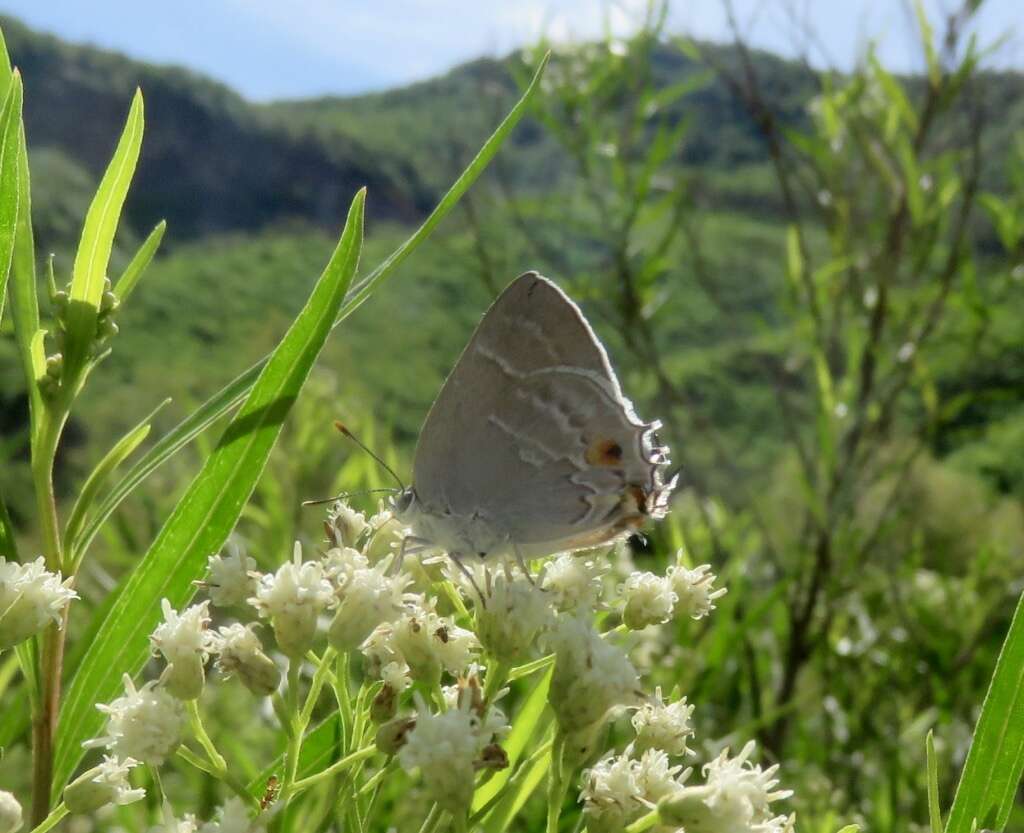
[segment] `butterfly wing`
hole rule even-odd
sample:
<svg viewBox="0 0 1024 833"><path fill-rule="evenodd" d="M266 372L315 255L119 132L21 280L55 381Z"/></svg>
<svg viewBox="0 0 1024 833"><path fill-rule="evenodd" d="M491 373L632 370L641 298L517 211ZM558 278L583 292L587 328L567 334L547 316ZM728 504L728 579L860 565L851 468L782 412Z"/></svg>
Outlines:
<svg viewBox="0 0 1024 833"><path fill-rule="evenodd" d="M663 483L660 469L668 463L666 449L659 448L653 435L657 425L641 421L623 396L605 351L577 306L554 284L532 271L514 280L488 310L438 396L422 429L414 460L414 486L424 509L434 514L479 519L519 547L529 552L595 545L652 516L662 516L671 486Z"/></svg>

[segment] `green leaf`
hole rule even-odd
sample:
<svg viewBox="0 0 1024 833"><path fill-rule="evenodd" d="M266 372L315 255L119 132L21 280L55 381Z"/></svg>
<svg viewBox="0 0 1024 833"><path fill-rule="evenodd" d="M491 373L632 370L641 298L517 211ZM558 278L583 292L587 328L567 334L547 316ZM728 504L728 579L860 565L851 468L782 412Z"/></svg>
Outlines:
<svg viewBox="0 0 1024 833"><path fill-rule="evenodd" d="M926 739L927 792L930 824L932 833L943 833L943 829L939 796L937 759L935 752L933 731L929 730Z"/></svg>
<svg viewBox="0 0 1024 833"><path fill-rule="evenodd" d="M1022 595L997 661L946 825L946 833L970 833L974 826L998 831L1004 828L1011 812L1024 765L1024 595Z"/></svg>
<svg viewBox="0 0 1024 833"><path fill-rule="evenodd" d="M0 492L0 557L4 558L10 561L19 561L14 526L5 502L2 492Z"/></svg>
<svg viewBox="0 0 1024 833"><path fill-rule="evenodd" d="M513 724L511 731L503 745L508 756L509 766L496 774L476 791L473 798L473 810L477 811L491 800L508 781L529 741L543 729L546 722L542 720L554 667L551 667L538 684L533 686Z"/></svg>
<svg viewBox="0 0 1024 833"><path fill-rule="evenodd" d="M938 88L941 83L942 73L935 46L934 33L923 4L920 0L914 0L914 10L920 30L920 35L925 54L927 72L930 84L934 88Z"/></svg>
<svg viewBox="0 0 1024 833"><path fill-rule="evenodd" d="M848 824L841 828L837 833L859 833L860 827L856 824Z"/></svg>
<svg viewBox="0 0 1024 833"><path fill-rule="evenodd" d="M341 239L310 298L266 364L247 399L137 567L100 628L71 683L61 714L55 763L54 796L58 795L82 757L81 743L98 732L103 719L94 706L117 696L124 672L134 676L144 664L149 652L148 636L159 620L160 599L167 598L174 607L184 606L194 593L193 582L203 574L208 556L222 547L256 484L288 414L332 328L332 324L356 270L361 246L365 191L360 191L353 201Z"/></svg>
<svg viewBox="0 0 1024 833"><path fill-rule="evenodd" d="M122 301L126 299L135 287L154 256L160 245L166 230L166 221L162 220L154 228L139 248L115 285L116 296Z"/></svg>
<svg viewBox="0 0 1024 833"><path fill-rule="evenodd" d="M87 212L79 245L74 262L67 315L67 345L65 358L67 378L74 380L88 359L93 340L114 238L141 147L144 123L142 92L137 89L120 140Z"/></svg>
<svg viewBox="0 0 1024 833"><path fill-rule="evenodd" d="M83 532L80 548L84 551L105 522L123 500L155 470L209 427L236 407L252 386L267 361L262 359L229 383L156 443L137 463L130 468L109 494ZM347 299L335 323L335 327L358 308L371 294L375 287L391 274L421 244L450 212L491 161L526 111L539 86L539 82L547 62L546 56L523 95L421 226L397 249L359 284Z"/></svg>
<svg viewBox="0 0 1024 833"><path fill-rule="evenodd" d="M0 319L4 311L8 278L11 266L17 228L19 195L18 180L18 157L21 126L22 88L19 76L13 83L8 83L3 106L0 112ZM0 77L5 77L0 68Z"/></svg>
<svg viewBox="0 0 1024 833"><path fill-rule="evenodd" d="M100 461L90 474L81 489L65 527L64 542L66 550L70 555L69 562L72 566L69 572L77 572L80 561L75 545L83 523L99 492L107 482L115 469L131 455L146 438L150 432L152 419L171 399L166 399L159 405L140 423L117 442Z"/></svg>

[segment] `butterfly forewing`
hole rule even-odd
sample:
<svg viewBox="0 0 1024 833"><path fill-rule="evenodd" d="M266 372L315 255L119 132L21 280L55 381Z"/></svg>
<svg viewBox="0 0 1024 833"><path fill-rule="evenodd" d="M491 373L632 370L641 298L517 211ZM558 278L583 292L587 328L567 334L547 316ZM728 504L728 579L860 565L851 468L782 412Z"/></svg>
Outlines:
<svg viewBox="0 0 1024 833"><path fill-rule="evenodd" d="M552 283L533 272L520 276L500 295L484 317L435 401L421 433L414 464L414 485L425 509L436 514L480 518L500 535L523 547L544 544L560 547L597 543L633 516L653 513L654 507L643 506L649 497L658 500L661 484L658 474L660 449L652 448L650 426L641 422L624 399L602 346L574 303Z"/></svg>

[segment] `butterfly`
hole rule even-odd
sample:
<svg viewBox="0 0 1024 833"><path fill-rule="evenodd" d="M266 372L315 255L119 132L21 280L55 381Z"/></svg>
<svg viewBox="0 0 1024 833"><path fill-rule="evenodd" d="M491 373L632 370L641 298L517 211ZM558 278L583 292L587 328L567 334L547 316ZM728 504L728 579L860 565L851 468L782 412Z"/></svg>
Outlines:
<svg viewBox="0 0 1024 833"><path fill-rule="evenodd" d="M513 556L525 567L525 561L558 552L588 548L607 543L639 527L648 518L663 518L676 477L665 483L662 471L669 463L668 450L655 438L659 422L643 422L623 394L606 352L577 305L551 281L532 271L515 278L487 311L436 398L421 431L415 452L412 484L391 500L395 519L412 529L407 545L444 549L461 566L468 560Z"/></svg>

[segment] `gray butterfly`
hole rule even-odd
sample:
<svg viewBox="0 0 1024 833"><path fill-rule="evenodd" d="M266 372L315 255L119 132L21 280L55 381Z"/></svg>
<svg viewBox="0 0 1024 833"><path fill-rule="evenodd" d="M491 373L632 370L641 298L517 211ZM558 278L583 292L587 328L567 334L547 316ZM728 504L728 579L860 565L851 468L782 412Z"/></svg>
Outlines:
<svg viewBox="0 0 1024 833"><path fill-rule="evenodd" d="M440 547L460 564L469 557L514 555L519 561L604 544L641 525L646 518L663 518L675 479L665 484L661 471L668 463L667 448L659 446L654 434L660 423L640 421L621 390L606 353L577 305L550 281L533 271L516 278L489 308L441 390L426 419L415 451L413 485L394 498L393 509L398 520L412 529L410 545Z"/></svg>

